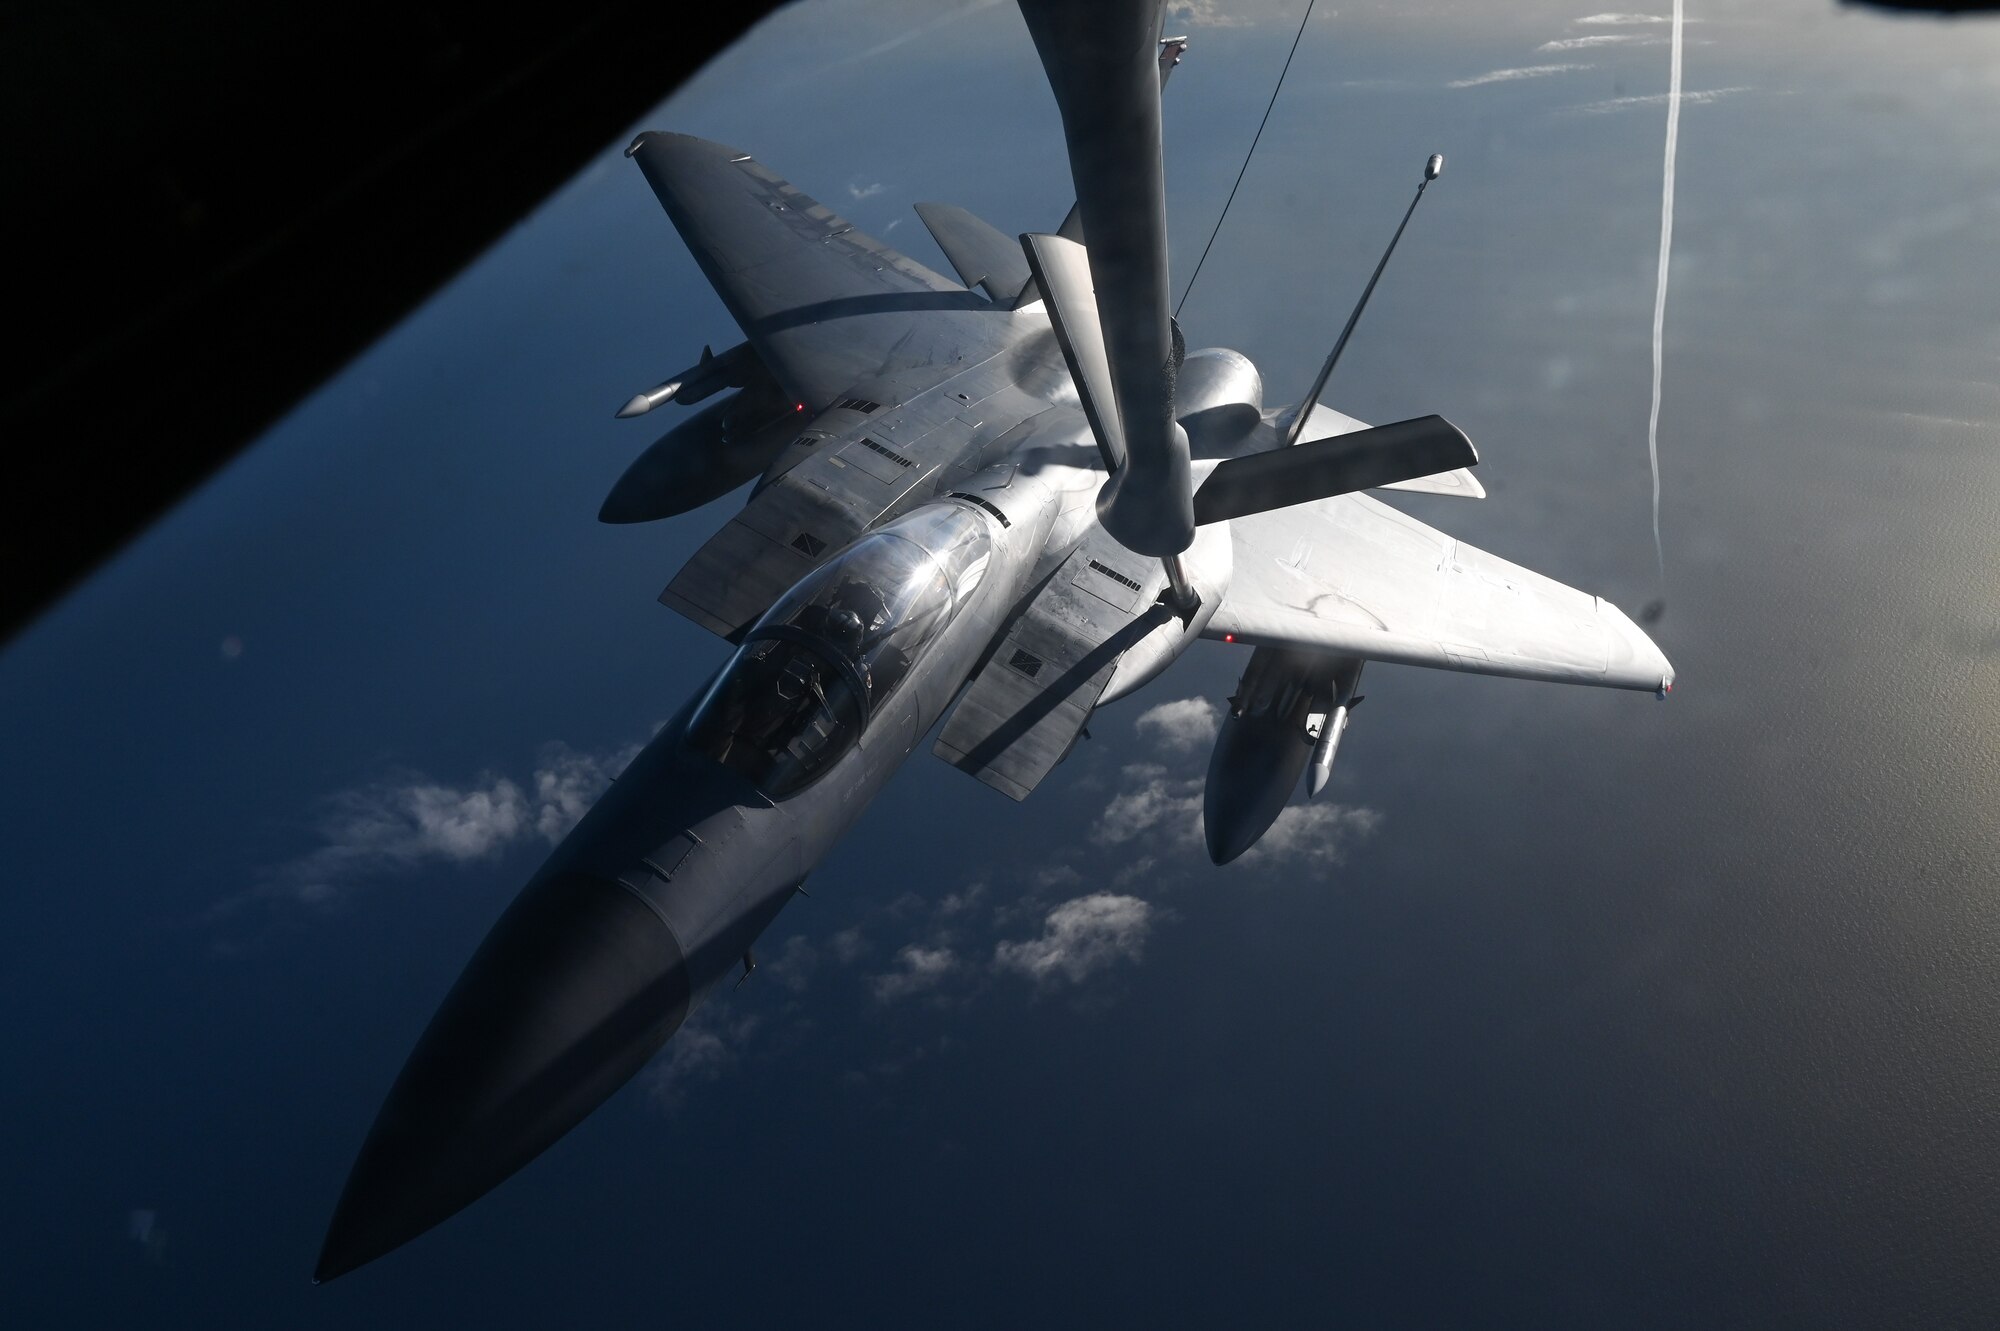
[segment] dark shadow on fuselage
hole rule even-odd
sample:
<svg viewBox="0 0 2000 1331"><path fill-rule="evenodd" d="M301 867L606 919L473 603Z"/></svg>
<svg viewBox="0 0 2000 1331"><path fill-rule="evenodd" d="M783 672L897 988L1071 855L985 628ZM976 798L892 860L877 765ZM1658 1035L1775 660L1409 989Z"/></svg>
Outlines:
<svg viewBox="0 0 2000 1331"><path fill-rule="evenodd" d="M745 331L752 338L768 336L791 329L847 318L879 314L941 312L1007 313L982 296L962 290L888 293L845 297L796 306L754 321Z"/></svg>
<svg viewBox="0 0 2000 1331"><path fill-rule="evenodd" d="M988 766L1091 678L1155 628L1175 617L1164 603L1157 603L1105 640L1076 663L1051 680L1045 688L967 754L966 766Z"/></svg>

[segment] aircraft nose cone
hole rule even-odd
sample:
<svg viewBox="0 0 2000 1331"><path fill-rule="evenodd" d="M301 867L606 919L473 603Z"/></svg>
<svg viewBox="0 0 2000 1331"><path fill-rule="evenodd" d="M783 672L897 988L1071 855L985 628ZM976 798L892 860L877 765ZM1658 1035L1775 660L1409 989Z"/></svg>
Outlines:
<svg viewBox="0 0 2000 1331"><path fill-rule="evenodd" d="M578 874L558 874L531 884L501 917L443 1003L392 1088L360 1151L330 1224L314 1280L332 1279L382 1255L441 1222L490 1190L559 1138L634 1074L685 1019L691 994L687 965L673 936L652 909L620 884Z"/></svg>
<svg viewBox="0 0 2000 1331"><path fill-rule="evenodd" d="M1205 824L1205 837L1207 849L1213 864L1217 866L1225 865L1237 858L1254 844L1254 838L1242 836L1226 839L1218 835L1214 824Z"/></svg>
<svg viewBox="0 0 2000 1331"><path fill-rule="evenodd" d="M1313 745L1304 736L1304 710L1296 716L1230 716L1225 719L1211 757L1204 793L1203 828L1207 850L1214 865L1226 865L1250 850L1278 818L1294 792Z"/></svg>
<svg viewBox="0 0 2000 1331"><path fill-rule="evenodd" d="M1203 831L1207 850L1214 865L1221 866L1232 862L1254 846L1282 809L1284 801L1254 798L1263 791L1248 791L1239 786L1226 786L1219 790L1212 784L1205 796Z"/></svg>

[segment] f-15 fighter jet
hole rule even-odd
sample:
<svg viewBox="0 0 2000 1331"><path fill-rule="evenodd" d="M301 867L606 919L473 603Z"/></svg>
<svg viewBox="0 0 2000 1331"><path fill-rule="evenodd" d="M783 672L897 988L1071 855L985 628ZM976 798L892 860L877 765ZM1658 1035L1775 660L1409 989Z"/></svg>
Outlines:
<svg viewBox="0 0 2000 1331"><path fill-rule="evenodd" d="M1665 692L1673 669L1645 633L1610 603L1458 542L1361 492L1395 486L1478 497L1472 446L1435 415L1370 429L1315 402L1267 410L1255 365L1233 350L1188 350L1170 311L1158 96L1185 42L1161 37L1161 0L1019 0L1061 110L1078 205L1059 231L1011 239L957 207L918 206L959 280L950 280L858 231L744 152L694 138L648 131L628 149L745 339L627 404L623 416L730 392L654 444L614 487L600 516L614 523L670 517L759 477L748 504L675 575L660 599L734 646L728 663L654 738L546 862L492 929L415 1048L368 1135L334 1215L317 1273L331 1278L389 1252L482 1196L567 1132L633 1075L738 967L820 860L942 718L933 753L1017 801L1030 797L1099 708L1155 678L1201 637L1242 644L1252 653L1209 767L1205 835L1217 863L1239 856L1269 827L1309 766L1314 793L1329 769L1365 661Z"/></svg>

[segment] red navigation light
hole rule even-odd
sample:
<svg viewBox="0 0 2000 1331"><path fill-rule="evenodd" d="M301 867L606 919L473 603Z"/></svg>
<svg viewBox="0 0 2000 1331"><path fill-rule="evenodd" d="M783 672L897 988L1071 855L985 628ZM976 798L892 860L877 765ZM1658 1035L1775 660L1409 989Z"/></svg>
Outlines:
<svg viewBox="0 0 2000 1331"><path fill-rule="evenodd" d="M795 413L802 413L805 409L805 404L801 402L795 405Z"/></svg>
<svg viewBox="0 0 2000 1331"><path fill-rule="evenodd" d="M1234 633L1225 633L1224 640L1227 643L1234 643L1236 640Z"/></svg>

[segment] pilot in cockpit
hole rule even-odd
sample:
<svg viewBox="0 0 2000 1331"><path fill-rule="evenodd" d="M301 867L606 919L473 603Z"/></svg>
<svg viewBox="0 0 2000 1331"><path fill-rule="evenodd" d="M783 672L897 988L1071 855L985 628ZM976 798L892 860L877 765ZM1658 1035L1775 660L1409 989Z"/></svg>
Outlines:
<svg viewBox="0 0 2000 1331"><path fill-rule="evenodd" d="M687 723L689 744L753 780L766 795L783 797L805 785L855 744L906 679L920 655L951 617L960 591L940 557L899 531L874 531L802 582L747 633L738 654ZM926 520L969 527L956 544L947 543L958 565L975 566L985 550L983 528L960 511ZM942 539L928 527L922 528L927 539Z"/></svg>
<svg viewBox="0 0 2000 1331"><path fill-rule="evenodd" d="M782 750L788 742L803 735L819 715L833 712L828 699L826 675L831 665L812 647L794 645L763 659L776 670L770 688L778 704L757 709L743 737L771 752ZM855 667L865 688L868 682L867 667L860 654L863 640L862 616L849 609L808 604L794 619L794 626L815 637Z"/></svg>

